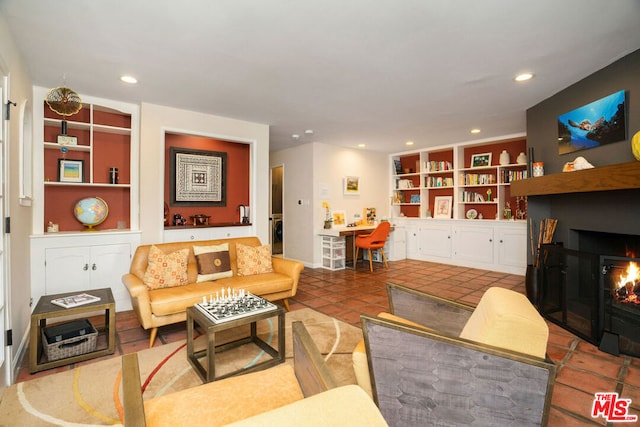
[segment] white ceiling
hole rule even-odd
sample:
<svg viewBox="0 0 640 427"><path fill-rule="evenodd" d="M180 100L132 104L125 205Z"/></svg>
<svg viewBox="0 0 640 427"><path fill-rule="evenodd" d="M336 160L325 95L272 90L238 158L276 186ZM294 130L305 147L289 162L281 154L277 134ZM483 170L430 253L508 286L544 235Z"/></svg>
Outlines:
<svg viewBox="0 0 640 427"><path fill-rule="evenodd" d="M34 84L49 87L65 85L80 93L131 102L146 102L268 124L270 128L271 151L313 141L351 147L364 142L368 149L386 152L406 151L405 141L413 140L417 148L525 132L525 110L640 47L640 0L185 0L180 2L173 0L0 0L0 10L8 23ZM535 78L527 83L516 83L511 79L521 71L535 72ZM134 87L118 81L124 73L135 75L140 82ZM468 133L473 126L483 129L478 137ZM290 136L295 133L302 135L297 143ZM311 137L304 134L306 128L315 130Z"/></svg>

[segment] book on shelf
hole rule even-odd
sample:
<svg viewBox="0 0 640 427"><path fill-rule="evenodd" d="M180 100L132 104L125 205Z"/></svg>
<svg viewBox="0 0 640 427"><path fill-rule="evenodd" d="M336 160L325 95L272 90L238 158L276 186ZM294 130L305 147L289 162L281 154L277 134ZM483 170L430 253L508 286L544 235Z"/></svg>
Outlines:
<svg viewBox="0 0 640 427"><path fill-rule="evenodd" d="M59 306L65 308L72 308L83 305L88 304L95 302L100 301L100 297L99 297L85 293L64 297L58 298L51 300L51 303Z"/></svg>

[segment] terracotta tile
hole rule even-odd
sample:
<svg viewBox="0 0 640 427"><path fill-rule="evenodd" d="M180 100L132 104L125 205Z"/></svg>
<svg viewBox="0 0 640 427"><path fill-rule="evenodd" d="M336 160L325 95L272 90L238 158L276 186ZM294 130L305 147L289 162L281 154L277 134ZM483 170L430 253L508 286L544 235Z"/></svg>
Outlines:
<svg viewBox="0 0 640 427"><path fill-rule="evenodd" d="M615 363L603 358L586 353L576 351L572 353L567 361L567 365L575 367L582 370L586 370L594 372L597 372L602 375L613 379L617 379L622 363Z"/></svg>
<svg viewBox="0 0 640 427"><path fill-rule="evenodd" d="M631 386L626 384L624 384L620 393L620 398L631 399L631 407L637 410L640 409L640 388Z"/></svg>
<svg viewBox="0 0 640 427"><path fill-rule="evenodd" d="M602 425L606 425L603 419L597 419L593 420L591 417L591 412L594 396L594 395L580 391L559 383L556 383L554 387L552 398L552 406L560 408L586 420L592 420ZM548 425L556 425L551 423Z"/></svg>
<svg viewBox="0 0 640 427"><path fill-rule="evenodd" d="M612 392L616 391L617 382L613 379L600 376L593 372L588 372L575 369L569 366L563 366L557 374L556 379L556 383L561 383L583 391L592 394L599 392Z"/></svg>
<svg viewBox="0 0 640 427"><path fill-rule="evenodd" d="M555 344L548 344L547 349L547 356L557 365L561 363L565 358L568 353L568 349L564 347L553 345Z"/></svg>
<svg viewBox="0 0 640 427"><path fill-rule="evenodd" d="M624 379L623 380L625 384L629 384L638 387L640 387L640 366L636 365L631 365L627 367L627 372Z"/></svg>
<svg viewBox="0 0 640 427"><path fill-rule="evenodd" d="M604 422L600 423L596 422L596 420L586 420L582 418L578 418L573 414L566 413L557 408L551 407L548 423L548 426L577 427L592 426L603 425L607 425Z"/></svg>

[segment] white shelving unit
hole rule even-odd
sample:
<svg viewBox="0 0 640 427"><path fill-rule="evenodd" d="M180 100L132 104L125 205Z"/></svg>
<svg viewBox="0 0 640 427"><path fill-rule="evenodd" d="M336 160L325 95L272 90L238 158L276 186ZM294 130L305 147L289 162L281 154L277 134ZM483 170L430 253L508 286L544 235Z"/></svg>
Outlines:
<svg viewBox="0 0 640 427"><path fill-rule="evenodd" d="M341 270L345 269L345 252L346 248L344 235L340 237L330 236L321 236L322 252L322 264L323 268L331 270Z"/></svg>

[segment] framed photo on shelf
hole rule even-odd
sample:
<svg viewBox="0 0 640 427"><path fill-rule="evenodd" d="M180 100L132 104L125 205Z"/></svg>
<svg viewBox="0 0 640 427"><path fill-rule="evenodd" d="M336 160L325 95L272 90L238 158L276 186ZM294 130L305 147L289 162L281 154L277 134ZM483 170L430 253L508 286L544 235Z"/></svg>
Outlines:
<svg viewBox="0 0 640 427"><path fill-rule="evenodd" d="M445 218L443 219L451 218L452 206L452 202L453 196L436 196L434 200L434 218Z"/></svg>
<svg viewBox="0 0 640 427"><path fill-rule="evenodd" d="M80 183L84 182L84 160L58 159L58 182L67 182Z"/></svg>
<svg viewBox="0 0 640 427"><path fill-rule="evenodd" d="M170 147L170 193L172 206L226 206L226 181L227 153L213 151L189 149L177 147Z"/></svg>
<svg viewBox="0 0 640 427"><path fill-rule="evenodd" d="M472 155L471 160L471 167L484 167L491 166L492 154L493 153L483 153L481 154L476 154Z"/></svg>
<svg viewBox="0 0 640 427"><path fill-rule="evenodd" d="M359 177L353 176L346 176L344 179L344 194L347 195L355 195L359 194Z"/></svg>

